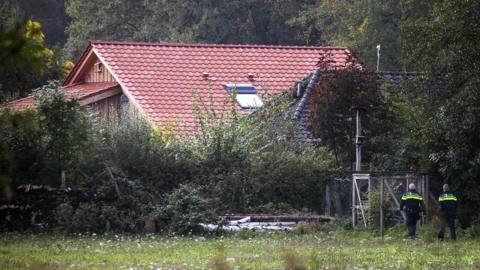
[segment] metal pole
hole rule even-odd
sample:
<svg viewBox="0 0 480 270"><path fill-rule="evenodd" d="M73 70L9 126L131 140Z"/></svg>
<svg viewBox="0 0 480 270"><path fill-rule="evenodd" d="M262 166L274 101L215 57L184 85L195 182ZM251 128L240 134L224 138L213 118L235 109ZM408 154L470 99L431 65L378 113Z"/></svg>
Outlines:
<svg viewBox="0 0 480 270"><path fill-rule="evenodd" d="M384 177L382 176L380 180L380 233L383 240L384 234Z"/></svg>
<svg viewBox="0 0 480 270"><path fill-rule="evenodd" d="M359 109L356 109L356 136L355 140L356 148L356 158L355 171L358 172L361 170L361 147L359 143L359 137L361 126L360 124ZM356 217L357 219L356 206L357 208L356 201L357 185L355 176L353 176L352 179L352 221L353 227L357 227L357 222Z"/></svg>
<svg viewBox="0 0 480 270"><path fill-rule="evenodd" d="M379 70L380 58L380 54L381 46L379 43L376 48L377 50L377 64L376 69L378 73Z"/></svg>
<svg viewBox="0 0 480 270"><path fill-rule="evenodd" d="M355 171L360 173L361 169L361 146L363 138L361 135L362 133L361 128L362 130L361 124L360 113L361 107L354 107L356 114L356 134L355 138L356 152L356 158ZM361 202L361 198L359 193L360 191L357 184L355 174L352 177L352 224L354 228L357 224L357 209L356 197L358 192L358 198L360 206L361 206ZM362 212L363 219L365 219L365 215L363 213L363 208L361 207Z"/></svg>
<svg viewBox="0 0 480 270"><path fill-rule="evenodd" d="M355 183L356 179L354 175L352 178L352 227L355 228L357 224L356 223L356 185Z"/></svg>
<svg viewBox="0 0 480 270"><path fill-rule="evenodd" d="M361 128L360 110L358 109L356 109L356 162L355 171L357 171L357 172L361 171L361 140Z"/></svg>

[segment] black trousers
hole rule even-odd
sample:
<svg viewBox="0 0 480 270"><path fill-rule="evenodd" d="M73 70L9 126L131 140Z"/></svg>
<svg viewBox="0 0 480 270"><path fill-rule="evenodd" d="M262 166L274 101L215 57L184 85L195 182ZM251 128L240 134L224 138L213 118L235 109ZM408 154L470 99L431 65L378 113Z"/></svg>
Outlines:
<svg viewBox="0 0 480 270"><path fill-rule="evenodd" d="M419 214L417 213L407 212L406 215L406 224L410 238L415 238L416 234L416 225L419 218Z"/></svg>
<svg viewBox="0 0 480 270"><path fill-rule="evenodd" d="M448 216L446 217L445 218L445 223L444 221L441 225L440 231L438 235L438 238L442 240L444 239L445 232L446 226L448 226L450 230L450 236L452 240L456 240L455 220L455 216Z"/></svg>

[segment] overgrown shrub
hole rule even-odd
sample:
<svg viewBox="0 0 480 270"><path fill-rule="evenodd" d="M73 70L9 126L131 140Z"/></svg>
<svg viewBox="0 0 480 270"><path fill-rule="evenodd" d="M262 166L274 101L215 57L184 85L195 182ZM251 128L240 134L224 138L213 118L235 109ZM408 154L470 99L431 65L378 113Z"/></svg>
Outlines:
<svg viewBox="0 0 480 270"><path fill-rule="evenodd" d="M62 171L68 171L73 172L77 169L77 164L83 160L88 159L92 145L90 143L95 134L90 116L86 108L80 106L78 100L65 97L62 89L58 82L53 81L37 89L34 96L37 102L38 120L38 125L42 132L41 143L43 156L49 161L48 165L56 171L57 179L56 184L60 184L60 176Z"/></svg>
<svg viewBox="0 0 480 270"><path fill-rule="evenodd" d="M57 222L57 228L67 231L72 232L100 232L104 230L104 222L100 219L101 209L97 205L90 203L81 203L75 208L69 203L64 203L59 205L55 211L55 218Z"/></svg>
<svg viewBox="0 0 480 270"><path fill-rule="evenodd" d="M203 232L203 228L199 225L202 223L213 223L217 221L216 209L211 200L205 197L203 193L197 187L190 185L182 185L177 189L167 195L165 204L159 213L157 218L166 226L168 232L182 235Z"/></svg>
<svg viewBox="0 0 480 270"><path fill-rule="evenodd" d="M366 212L367 218L367 224L372 228L380 228L380 219L381 205L380 196L381 198L380 189L377 187L371 189L370 193L368 195L368 208ZM390 194L384 190L384 223L386 227L388 225L388 221L391 216L391 211L388 210L392 207L392 200Z"/></svg>
<svg viewBox="0 0 480 270"><path fill-rule="evenodd" d="M65 203L59 206L55 212L55 216L57 223L57 228L69 232L93 232L97 233L112 232L142 232L147 213L137 213L134 211L115 204L111 205L102 205L99 203L91 202L89 203L81 203L75 208L72 207L70 203Z"/></svg>
<svg viewBox="0 0 480 270"><path fill-rule="evenodd" d="M324 186L331 178L329 174L332 156L325 148L314 148L306 142L295 139L296 124L287 113L291 102L286 97L274 98L261 109L250 116L241 116L234 110L217 113L206 107L198 115L202 128L195 138L175 137L167 127L153 127L143 119L133 114L125 112L116 120L105 122L95 118L87 118L88 111L80 110L75 102L65 103L58 89L48 85L45 93L53 92L54 97L40 95L41 107L28 118L32 123L35 136L29 137L28 129L13 129L2 138L14 138L21 141L22 145L38 145L38 159L29 163L21 160L22 167L31 164L41 164L43 168L51 168L53 183L58 184L59 170L67 169L68 185L78 192L67 197L61 205L57 204L55 214L58 227L66 231L117 232L141 232L147 225L158 231L183 234L202 232L200 223L216 222L218 214L237 212L290 213L306 208L313 211L321 211L323 202ZM35 179L45 180L40 172L32 171L30 175ZM17 169L11 176L18 178L20 174ZM23 157L27 157L26 152L19 152ZM55 152L62 153L53 159ZM7 141L9 147L17 146ZM81 136L77 143L76 136ZM20 122L28 124L26 120Z"/></svg>
<svg viewBox="0 0 480 270"><path fill-rule="evenodd" d="M145 120L136 115L132 115L131 112L123 111L119 121L110 121L103 124L100 143L97 148L97 153L100 163L106 161L121 169L126 176L131 179L139 179L152 185L159 191L168 192L175 188L180 184L191 178L196 172L196 159L191 153L187 142L180 141L171 136L166 136L166 131L159 128L154 128Z"/></svg>
<svg viewBox="0 0 480 270"><path fill-rule="evenodd" d="M38 104L38 108L22 111L4 110L0 111L0 135L1 145L5 145L6 152L3 156L9 156L8 162L11 168L9 177L12 181L12 185L16 186L22 184L47 184L55 186L60 185L60 170L66 170L72 173L76 170L78 163L87 158L90 148L89 142L94 134L88 112L75 100L65 101L63 94L57 82L51 82L36 90L35 98Z"/></svg>
<svg viewBox="0 0 480 270"><path fill-rule="evenodd" d="M57 228L68 230L66 229L71 228L72 218L75 212L75 210L70 203L66 202L68 203L63 203L58 206L57 207L54 212L55 219L57 223Z"/></svg>
<svg viewBox="0 0 480 270"><path fill-rule="evenodd" d="M38 124L38 116L34 110L27 110L22 112L18 112L8 109L6 109L0 112L0 160L0 178L3 185L10 184L13 180L13 185L17 185L24 182L25 178L31 178L32 174L39 171L41 167L34 166L37 164L42 164L40 152L40 130Z"/></svg>
<svg viewBox="0 0 480 270"><path fill-rule="evenodd" d="M324 187L331 177L326 171L330 170L332 157L329 151L324 148L314 148L309 144L296 137L297 128L296 123L288 113L291 104L287 96L273 97L267 104L249 117L240 117L235 110L230 111L225 109L223 113L211 110L209 106L197 108L202 130L192 145L193 152L199 161L200 173L194 178L198 184L208 186L209 196L215 199L220 208L220 212L245 212L256 208L261 205L286 203L299 210L305 207L316 211L320 211L323 203ZM225 108L230 104L226 102Z"/></svg>
<svg viewBox="0 0 480 270"><path fill-rule="evenodd" d="M151 214L155 209L159 208L161 195L150 186L137 180L136 181L128 180L118 176L118 169L114 168L110 168L111 175L106 171L98 176L90 179L79 187L82 192L79 192L69 195L65 203L59 205L55 212L55 218L59 229L70 232L95 232L99 233L108 232L143 232L146 222L151 220Z"/></svg>
<svg viewBox="0 0 480 270"><path fill-rule="evenodd" d="M247 210L248 212L255 213L278 214L291 214L298 211L289 204L284 202L277 203L273 203L269 202L271 203L261 204L263 205L254 206Z"/></svg>

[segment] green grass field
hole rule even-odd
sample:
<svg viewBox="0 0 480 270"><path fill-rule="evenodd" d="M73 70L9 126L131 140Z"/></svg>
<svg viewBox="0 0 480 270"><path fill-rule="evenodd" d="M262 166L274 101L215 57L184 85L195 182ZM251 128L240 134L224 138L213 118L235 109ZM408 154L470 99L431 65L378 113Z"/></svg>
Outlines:
<svg viewBox="0 0 480 270"><path fill-rule="evenodd" d="M480 241L472 239L461 239L457 242L436 242L433 230L421 230L419 239L415 241L403 239L404 234L397 231L389 232L383 240L371 232L338 230L304 234L284 233L266 234L255 234L249 233L237 235L208 237L161 237L156 235L138 236L113 235L93 236L49 234L0 234L0 269L417 269L480 269Z"/></svg>

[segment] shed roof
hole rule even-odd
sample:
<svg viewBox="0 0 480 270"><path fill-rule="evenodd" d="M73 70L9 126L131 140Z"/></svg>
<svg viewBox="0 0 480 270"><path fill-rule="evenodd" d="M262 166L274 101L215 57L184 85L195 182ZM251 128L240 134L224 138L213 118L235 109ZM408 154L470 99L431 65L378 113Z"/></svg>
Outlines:
<svg viewBox="0 0 480 270"><path fill-rule="evenodd" d="M99 94L104 93L104 92L118 87L118 83L112 82L104 82L100 83L95 83L75 84L68 86L63 86L64 95L66 99L70 99L74 98L78 100L82 103L82 101ZM31 95L24 98L14 100L0 105L0 109L10 107L21 110L35 107L37 104L35 98Z"/></svg>

